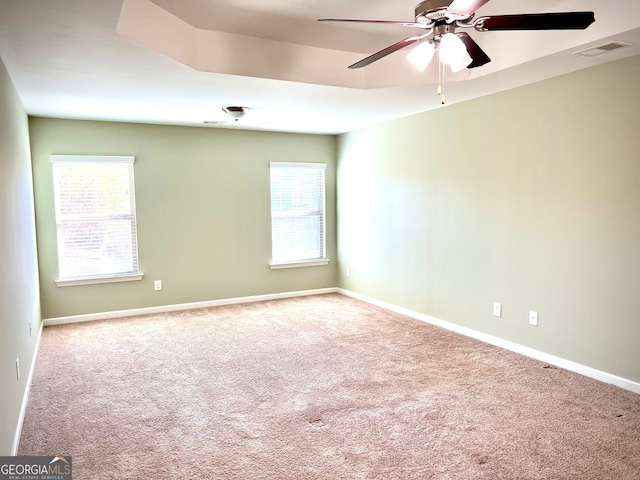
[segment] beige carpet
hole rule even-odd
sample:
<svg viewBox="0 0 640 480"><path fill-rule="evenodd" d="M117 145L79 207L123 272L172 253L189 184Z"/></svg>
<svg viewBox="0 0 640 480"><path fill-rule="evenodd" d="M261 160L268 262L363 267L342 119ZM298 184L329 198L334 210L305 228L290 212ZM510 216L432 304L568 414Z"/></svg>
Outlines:
<svg viewBox="0 0 640 480"><path fill-rule="evenodd" d="M72 454L75 479L580 479L640 479L640 396L337 294L325 295L45 328L20 443L19 455Z"/></svg>

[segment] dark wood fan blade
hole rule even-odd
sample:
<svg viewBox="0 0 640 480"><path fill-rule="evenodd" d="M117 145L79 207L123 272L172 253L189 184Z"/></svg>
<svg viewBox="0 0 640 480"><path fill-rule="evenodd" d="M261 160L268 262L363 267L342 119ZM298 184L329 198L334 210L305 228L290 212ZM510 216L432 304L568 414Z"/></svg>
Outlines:
<svg viewBox="0 0 640 480"><path fill-rule="evenodd" d="M402 49L423 39L427 37L430 33L425 34L411 37L409 37L379 51L364 59L349 66L350 69L352 69L364 67L388 55Z"/></svg>
<svg viewBox="0 0 640 480"><path fill-rule="evenodd" d="M517 15L506 15L492 16L482 19L481 29L492 31L503 30L544 30L567 29L585 29L595 21L595 17L593 12L568 12L566 13L519 14Z"/></svg>
<svg viewBox="0 0 640 480"><path fill-rule="evenodd" d="M451 13L463 15L470 15L476 11L490 0L454 0L451 4L447 9Z"/></svg>
<svg viewBox="0 0 640 480"><path fill-rule="evenodd" d="M386 21L382 20L369 20L347 19L335 19L328 18L324 19L318 19L318 21L327 22L342 22L361 23L378 24L397 25L401 26L412 27L425 28L425 25L415 22Z"/></svg>
<svg viewBox="0 0 640 480"><path fill-rule="evenodd" d="M461 32L456 34L463 42L472 61L466 68L474 68L482 66L490 62L491 60L488 56L474 40L465 32Z"/></svg>

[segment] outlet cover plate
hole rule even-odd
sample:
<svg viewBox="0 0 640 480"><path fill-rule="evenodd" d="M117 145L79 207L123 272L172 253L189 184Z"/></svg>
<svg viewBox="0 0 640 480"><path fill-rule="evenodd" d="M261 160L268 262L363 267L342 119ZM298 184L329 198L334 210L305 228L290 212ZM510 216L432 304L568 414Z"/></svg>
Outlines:
<svg viewBox="0 0 640 480"><path fill-rule="evenodd" d="M493 305L493 315L497 317L501 317L501 304L496 302Z"/></svg>
<svg viewBox="0 0 640 480"><path fill-rule="evenodd" d="M538 313L534 311L529 311L529 324L533 326L538 326Z"/></svg>

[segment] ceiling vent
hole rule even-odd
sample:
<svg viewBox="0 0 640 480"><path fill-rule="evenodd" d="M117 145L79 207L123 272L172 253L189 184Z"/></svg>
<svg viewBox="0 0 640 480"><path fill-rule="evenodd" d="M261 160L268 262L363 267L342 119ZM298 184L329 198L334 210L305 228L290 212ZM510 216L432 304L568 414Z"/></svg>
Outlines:
<svg viewBox="0 0 640 480"><path fill-rule="evenodd" d="M631 46L633 44L622 42L617 41L613 41L604 44L593 47L573 53L575 55L579 55L587 57L592 57L611 52L612 51Z"/></svg>
<svg viewBox="0 0 640 480"><path fill-rule="evenodd" d="M231 120L237 121L242 118L251 110L247 107L237 106L230 106L222 108L222 109L228 116Z"/></svg>

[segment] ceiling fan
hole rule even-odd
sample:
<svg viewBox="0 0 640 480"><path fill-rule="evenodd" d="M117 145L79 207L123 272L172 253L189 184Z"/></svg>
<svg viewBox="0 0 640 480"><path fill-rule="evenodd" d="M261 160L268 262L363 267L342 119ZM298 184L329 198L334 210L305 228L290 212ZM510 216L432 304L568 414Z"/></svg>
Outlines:
<svg viewBox="0 0 640 480"><path fill-rule="evenodd" d="M425 32L404 39L369 56L349 66L352 69L364 67L410 45L417 44L408 56L417 68L424 70L438 48L441 62L448 65L454 73L465 68L476 68L486 64L492 60L466 32L456 32L456 28L473 28L477 31L535 30L585 29L595 21L594 12L570 12L482 16L474 19L475 12L490 0L424 0L415 7L415 22L406 22L375 20L331 19L318 19L321 21L390 24L421 29Z"/></svg>

